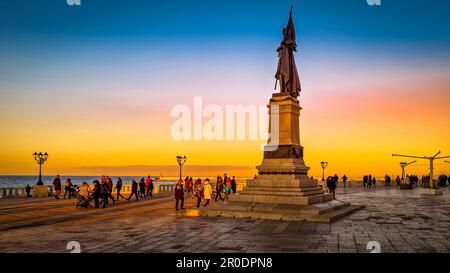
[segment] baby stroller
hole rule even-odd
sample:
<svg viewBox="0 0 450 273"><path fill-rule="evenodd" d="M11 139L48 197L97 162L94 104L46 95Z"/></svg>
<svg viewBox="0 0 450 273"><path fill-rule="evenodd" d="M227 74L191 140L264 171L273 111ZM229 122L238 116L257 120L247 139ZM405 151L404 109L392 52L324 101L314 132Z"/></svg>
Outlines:
<svg viewBox="0 0 450 273"><path fill-rule="evenodd" d="M92 194L89 194L89 196L87 198L79 194L77 196L76 208L78 209L85 208L89 208L90 204L90 203L93 199L93 198Z"/></svg>

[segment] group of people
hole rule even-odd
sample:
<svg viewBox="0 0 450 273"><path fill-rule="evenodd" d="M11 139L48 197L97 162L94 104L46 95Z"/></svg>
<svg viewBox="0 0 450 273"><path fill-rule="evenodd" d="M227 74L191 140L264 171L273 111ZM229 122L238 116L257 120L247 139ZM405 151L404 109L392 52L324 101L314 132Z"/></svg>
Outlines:
<svg viewBox="0 0 450 273"><path fill-rule="evenodd" d="M222 201L228 198L229 195L237 192L237 185L236 181L235 176L231 178L224 174L224 177L218 175L214 184L207 177L203 182L200 178L193 182L193 179L188 177L184 180L180 178L174 188L176 201L175 206L176 210L184 210L184 205L185 193L198 201L195 207L199 208L202 203L202 200L204 200L203 206L205 207L210 204L211 199L215 199L215 202Z"/></svg>
<svg viewBox="0 0 450 273"><path fill-rule="evenodd" d="M444 174L443 174L438 177L438 185L441 187L448 187L450 184L450 176L448 176Z"/></svg>
<svg viewBox="0 0 450 273"><path fill-rule="evenodd" d="M372 177L372 175L365 175L363 178L363 184L364 188L376 188L376 182L377 182L375 177Z"/></svg>
<svg viewBox="0 0 450 273"><path fill-rule="evenodd" d="M153 181L150 175L145 179L143 176L138 184L135 179L132 179L131 190L130 195L126 199L121 193L123 183L122 179L118 176L115 187L116 193L116 198L114 198L113 193L114 186L112 179L108 176L102 176L100 181L95 179L90 186L87 182L83 182L81 186L77 186L73 185L70 178L66 179L64 190L64 200L68 195L68 198L77 198L77 206L84 207L88 207L92 206L91 201L93 201L95 209L101 206L104 208L109 204L109 200L111 200L113 204L121 198L130 201L133 195L138 202L140 196L140 198L152 197L154 188ZM53 182L54 195L55 199L60 199L59 196L62 188L61 177L57 174Z"/></svg>

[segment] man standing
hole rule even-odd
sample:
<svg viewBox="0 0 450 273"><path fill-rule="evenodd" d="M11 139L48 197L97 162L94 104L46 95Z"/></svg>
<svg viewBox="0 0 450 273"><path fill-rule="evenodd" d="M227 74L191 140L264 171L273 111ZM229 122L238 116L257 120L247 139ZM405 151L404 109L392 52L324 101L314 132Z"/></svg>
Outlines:
<svg viewBox="0 0 450 273"><path fill-rule="evenodd" d="M30 193L31 191L31 187L28 183L26 187L25 188L25 192L26 190L27 197L31 197Z"/></svg>
<svg viewBox="0 0 450 273"><path fill-rule="evenodd" d="M61 182L60 175L57 175L53 182L54 189L55 195L54 194L55 198L55 199L59 199L59 196L61 192Z"/></svg>
<svg viewBox="0 0 450 273"><path fill-rule="evenodd" d="M344 175L342 178L344 187L345 189L346 187L347 178L345 174Z"/></svg>
<svg viewBox="0 0 450 273"><path fill-rule="evenodd" d="M237 186L235 178L235 177L234 175L231 181L231 187L233 194L236 193Z"/></svg>
<svg viewBox="0 0 450 273"><path fill-rule="evenodd" d="M99 199L101 196L101 188L100 184L98 180L94 180L93 183L94 187L93 192L93 196L95 204L95 208L99 208Z"/></svg>

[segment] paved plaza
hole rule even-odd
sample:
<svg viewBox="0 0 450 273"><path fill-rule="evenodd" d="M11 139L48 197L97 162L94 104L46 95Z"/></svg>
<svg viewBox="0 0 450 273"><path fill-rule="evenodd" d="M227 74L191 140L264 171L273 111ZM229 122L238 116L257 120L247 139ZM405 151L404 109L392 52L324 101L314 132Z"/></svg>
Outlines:
<svg viewBox="0 0 450 273"><path fill-rule="evenodd" d="M230 252L313 252L368 253L367 244L372 240L380 243L382 252L450 252L450 198L448 192L441 196L420 196L419 190L401 191L394 187L386 189L367 190L360 188L338 189L337 199L366 206L364 208L331 224L320 224L304 222L289 222L265 220L218 218L194 218L185 216L183 211L176 213L172 196L159 194L155 199L132 202L122 201L118 204L105 209L75 210L73 200L41 199L37 200L11 199L0 199L0 252L69 252L66 248L68 241L78 241L82 252ZM192 207L194 200L189 200L186 207Z"/></svg>

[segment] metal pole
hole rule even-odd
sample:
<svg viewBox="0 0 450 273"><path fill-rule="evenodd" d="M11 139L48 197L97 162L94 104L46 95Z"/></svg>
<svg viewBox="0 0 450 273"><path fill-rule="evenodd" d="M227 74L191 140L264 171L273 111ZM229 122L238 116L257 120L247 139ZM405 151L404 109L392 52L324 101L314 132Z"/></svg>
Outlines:
<svg viewBox="0 0 450 273"><path fill-rule="evenodd" d="M182 179L182 166L183 165L179 164L180 168L180 172L179 170L180 175L179 179Z"/></svg>
<svg viewBox="0 0 450 273"><path fill-rule="evenodd" d="M430 158L430 188L433 189L434 189L433 171L434 167L433 168L434 158Z"/></svg>
<svg viewBox="0 0 450 273"><path fill-rule="evenodd" d="M322 167L323 171L322 181L325 181L324 174L324 170L326 169Z"/></svg>
<svg viewBox="0 0 450 273"><path fill-rule="evenodd" d="M38 183L42 183L41 172L41 167L42 165L39 161L39 179Z"/></svg>

